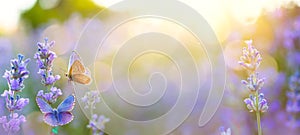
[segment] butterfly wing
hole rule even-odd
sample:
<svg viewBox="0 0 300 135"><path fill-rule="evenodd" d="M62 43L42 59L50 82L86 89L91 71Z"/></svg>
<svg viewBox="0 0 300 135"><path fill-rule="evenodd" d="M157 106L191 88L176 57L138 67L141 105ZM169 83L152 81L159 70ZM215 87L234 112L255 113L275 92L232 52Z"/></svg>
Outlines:
<svg viewBox="0 0 300 135"><path fill-rule="evenodd" d="M69 123L73 120L74 117L71 112L59 112L58 115L58 125L63 126L61 125L65 125Z"/></svg>
<svg viewBox="0 0 300 135"><path fill-rule="evenodd" d="M44 122L53 127L60 125L59 124L58 120L54 113L46 113L44 116Z"/></svg>
<svg viewBox="0 0 300 135"><path fill-rule="evenodd" d="M81 61L81 59L79 55L76 51L72 51L72 54L70 55L68 68L68 72L70 71L72 64L73 66L74 61L78 60Z"/></svg>
<svg viewBox="0 0 300 135"><path fill-rule="evenodd" d="M41 112L44 113L52 113L53 110L51 106L45 101L41 98L39 97L37 97L36 100L36 102L38 106L39 107Z"/></svg>
<svg viewBox="0 0 300 135"><path fill-rule="evenodd" d="M82 84L89 85L92 81L92 80L90 76L86 74L74 74L72 78L74 82L76 82Z"/></svg>
<svg viewBox="0 0 300 135"><path fill-rule="evenodd" d="M62 102L57 108L58 113L67 112L72 111L74 107L75 103L75 97L74 95L70 95L63 101Z"/></svg>
<svg viewBox="0 0 300 135"><path fill-rule="evenodd" d="M75 60L71 66L70 70L69 71L69 75L72 76L74 74L78 74L87 72L86 71L86 70L84 66L81 62L82 61L77 60L76 61Z"/></svg>

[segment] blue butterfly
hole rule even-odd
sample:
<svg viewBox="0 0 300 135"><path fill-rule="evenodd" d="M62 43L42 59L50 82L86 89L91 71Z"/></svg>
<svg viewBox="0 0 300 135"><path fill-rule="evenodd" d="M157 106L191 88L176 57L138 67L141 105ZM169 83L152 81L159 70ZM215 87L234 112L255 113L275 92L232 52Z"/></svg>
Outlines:
<svg viewBox="0 0 300 135"><path fill-rule="evenodd" d="M73 95L69 95L58 107L53 109L45 100L39 97L36 98L37 105L39 106L40 110L44 115L44 122L51 126L60 126L65 125L71 122L72 121L74 116L73 115L71 112L73 110L75 103L75 96Z"/></svg>

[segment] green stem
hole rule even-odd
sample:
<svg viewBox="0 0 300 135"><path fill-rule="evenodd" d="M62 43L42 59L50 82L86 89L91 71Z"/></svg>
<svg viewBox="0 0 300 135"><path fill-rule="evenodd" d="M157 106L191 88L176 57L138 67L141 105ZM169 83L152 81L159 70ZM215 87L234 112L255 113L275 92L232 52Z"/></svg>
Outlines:
<svg viewBox="0 0 300 135"><path fill-rule="evenodd" d="M50 135L51 133L51 135L54 134L58 134L58 127L52 127Z"/></svg>
<svg viewBox="0 0 300 135"><path fill-rule="evenodd" d="M256 100L256 115L257 121L258 135L262 135L261 126L260 113L259 106L259 102L258 104L259 100L259 95L257 90L255 94Z"/></svg>

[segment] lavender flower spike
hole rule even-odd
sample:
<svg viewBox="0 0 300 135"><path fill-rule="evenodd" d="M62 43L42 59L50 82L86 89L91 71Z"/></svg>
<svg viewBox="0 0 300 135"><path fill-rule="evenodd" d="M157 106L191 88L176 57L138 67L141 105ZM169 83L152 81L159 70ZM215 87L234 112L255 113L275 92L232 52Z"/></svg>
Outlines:
<svg viewBox="0 0 300 135"><path fill-rule="evenodd" d="M258 77L258 73L257 70L262 60L262 58L259 52L252 44L252 40L248 40L244 42L248 45L248 48L243 48L243 54L240 58L239 64L247 71L249 76L247 79L247 81L245 80L240 81L250 90L250 94L248 99L247 97L244 101L247 107L250 111L251 112L256 112L258 135L262 135L261 127L260 114L267 111L268 107L267 101L264 97L263 93L260 93L259 90L263 87L265 79L264 78L262 79Z"/></svg>
<svg viewBox="0 0 300 135"><path fill-rule="evenodd" d="M25 59L27 60L23 61L24 56L20 54L18 55L18 59L15 59L11 60L11 70L6 70L3 76L3 78L5 78L7 80L10 90L15 91L22 91L22 90L24 87L23 81L27 78L28 78L29 72L26 68L28 63L29 63L30 59Z"/></svg>
<svg viewBox="0 0 300 135"><path fill-rule="evenodd" d="M27 65L29 61L29 59L23 60L24 56L20 54L19 54L17 59L15 59L11 60L11 70L6 70L3 76L7 81L9 86L9 90L5 90L1 95L1 97L4 97L6 102L6 107L10 114L7 118L7 116L1 116L0 119L0 123L4 129L8 134L13 134L17 133L20 129L20 125L26 121L26 120L25 116L19 114L14 111L20 111L29 103L29 99L27 98L21 98L20 95L17 95L16 92L21 92L24 88L25 87L23 83L25 79L29 77L29 72L26 68Z"/></svg>
<svg viewBox="0 0 300 135"><path fill-rule="evenodd" d="M252 72L256 71L260 64L262 60L262 58L258 50L252 46L252 40L248 40L244 42L248 45L248 48L243 48L243 54L240 58L240 61L238 63L243 67L250 72Z"/></svg>
<svg viewBox="0 0 300 135"><path fill-rule="evenodd" d="M49 50L54 44L56 42L52 41L49 43L47 38L45 38L44 43L37 43L38 49L39 50L35 53L34 58L35 58L39 68L38 74L42 76L42 82L44 85L48 85L52 86L56 81L60 79L60 77L59 75L55 75L55 77L52 72L52 68L54 59L57 57L55 53L55 52Z"/></svg>

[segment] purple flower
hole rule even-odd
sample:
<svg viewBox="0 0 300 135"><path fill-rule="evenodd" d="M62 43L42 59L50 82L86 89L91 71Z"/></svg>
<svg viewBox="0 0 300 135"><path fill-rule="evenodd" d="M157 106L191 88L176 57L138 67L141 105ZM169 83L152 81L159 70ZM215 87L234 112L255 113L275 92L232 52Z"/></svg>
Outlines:
<svg viewBox="0 0 300 135"><path fill-rule="evenodd" d="M13 79L11 80L10 81L10 89L12 90L16 90L16 91L20 90L24 88L24 86L22 82L22 81L17 80Z"/></svg>
<svg viewBox="0 0 300 135"><path fill-rule="evenodd" d="M29 103L29 99L27 98L20 98L19 94L18 96L17 94L16 98L14 98L14 95L12 91L7 91L6 89L2 95L1 93L1 96L6 98L6 106L8 110L12 112L13 111L17 111L15 110L19 111Z"/></svg>
<svg viewBox="0 0 300 135"><path fill-rule="evenodd" d="M245 85L246 85L246 86L250 91L254 92L260 90L264 84L264 82L265 78L261 79L258 78L258 73L254 73L256 74L251 74L247 79L247 81L245 80L240 81Z"/></svg>
<svg viewBox="0 0 300 135"><path fill-rule="evenodd" d="M252 46L252 40L248 40L244 42L249 46L247 48L243 48L243 54L240 58L240 61L238 63L243 67L250 72L252 72L256 71L256 70L259 66L262 60L262 58L258 50Z"/></svg>
<svg viewBox="0 0 300 135"><path fill-rule="evenodd" d="M286 107L286 111L290 113L299 113L300 111L300 101L299 103L300 99L300 94L297 94L293 92L287 92L287 95L288 99Z"/></svg>
<svg viewBox="0 0 300 135"><path fill-rule="evenodd" d="M260 93L258 97L258 103L256 99L257 97L253 95L250 95L248 99L247 97L244 101L246 103L247 107L251 113L252 112L255 111L255 112L257 111L262 112L266 112L268 108L267 100L264 97L263 93Z"/></svg>
<svg viewBox="0 0 300 135"><path fill-rule="evenodd" d="M9 86L9 90L6 90L0 95L5 98L6 103L6 107L7 109L10 113L9 117L3 115L0 119L0 123L3 127L5 131L9 134L15 133L19 131L20 129L20 125L24 122L26 121L24 116L17 113L14 113L14 111L19 111L23 109L29 103L29 99L27 98L21 98L20 95L16 95L17 92L21 92L24 88L24 84L23 83L26 78L28 78L29 74L28 69L27 71L26 67L29 61L29 59L24 60L23 62L24 56L20 54L19 54L17 59L15 59L11 60L11 70L6 70L3 76L7 81Z"/></svg>
<svg viewBox="0 0 300 135"><path fill-rule="evenodd" d="M268 108L267 100L264 97L263 93L258 92L262 87L264 83L265 79L262 79L258 78L258 74L257 70L262 60L262 58L258 50L253 46L252 45L252 40L245 41L245 42L248 46L248 48L243 48L243 54L240 58L239 64L244 68L247 70L249 76L246 81L244 80L240 81L250 90L250 94L248 99L247 97L244 101L246 105L250 112L256 112L257 122L258 134L260 135L262 134L260 117L260 113L262 112L266 112Z"/></svg>
<svg viewBox="0 0 300 135"><path fill-rule="evenodd" d="M226 131L224 127L220 127L220 130L219 128L221 135L231 135L231 129L229 127Z"/></svg>
<svg viewBox="0 0 300 135"><path fill-rule="evenodd" d="M38 74L42 76L43 78L41 82L46 85L53 85L56 81L60 79L60 75L56 75L54 76L52 72L53 71L47 71L43 69L39 69Z"/></svg>
<svg viewBox="0 0 300 135"><path fill-rule="evenodd" d="M42 98L47 102L50 104L54 103L56 102L58 97L62 95L62 94L61 90L55 87L51 87L50 92L46 93L45 94L43 90L41 90L39 91L37 95L37 96Z"/></svg>
<svg viewBox="0 0 300 135"><path fill-rule="evenodd" d="M92 134L95 135L102 135L105 133L101 131L103 131L105 127L105 123L109 122L110 120L111 119L107 118L104 116L103 115L99 116L98 115L93 113L93 109L97 108L96 107L96 104L100 102L101 101L100 96L100 95L99 91L94 90L92 91L86 92L83 98L81 99L84 104L84 108L86 109L90 109L92 118L87 126L87 128L91 128L92 130Z"/></svg>
<svg viewBox="0 0 300 135"><path fill-rule="evenodd" d="M97 91L93 90L95 91L86 92L83 98L82 99L82 100L84 104L84 108L86 109L90 108L91 109L95 109L96 107L96 103L99 103L100 101L100 95L99 91Z"/></svg>
<svg viewBox="0 0 300 135"><path fill-rule="evenodd" d="M3 76L7 81L10 88L10 90L16 91L20 91L25 88L24 87L23 81L29 76L29 72L26 68L28 63L30 60L31 59L25 59L27 60L23 61L24 56L20 54L18 56L18 59L15 59L11 60L11 70L6 70Z"/></svg>
<svg viewBox="0 0 300 135"><path fill-rule="evenodd" d="M49 85L52 86L56 81L60 79L60 76L58 75L53 75L52 70L53 62L56 57L57 57L55 53L55 52L49 50L54 44L56 42L52 41L49 43L47 38L45 38L44 43L37 43L38 47L38 51L35 53L34 58L35 58L39 68L38 74L41 75L42 79L42 83L45 85Z"/></svg>
<svg viewBox="0 0 300 135"><path fill-rule="evenodd" d="M103 131L105 127L105 123L109 122L110 120L111 119L107 118L104 116L103 115L99 116L96 114L95 113L92 117L92 118L87 126L87 128L91 128L93 132L93 135L96 135L103 134L102 130Z"/></svg>
<svg viewBox="0 0 300 135"><path fill-rule="evenodd" d="M5 116L0 117L0 124L2 124L2 126L7 133L10 134L18 132L20 129L20 125L25 122L26 122L26 120L25 116L21 115L20 116L16 113L14 113L8 116L10 117L8 118Z"/></svg>

